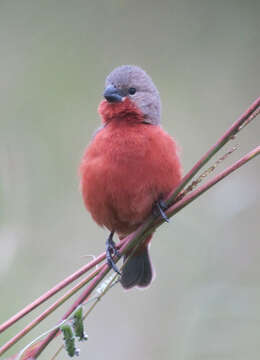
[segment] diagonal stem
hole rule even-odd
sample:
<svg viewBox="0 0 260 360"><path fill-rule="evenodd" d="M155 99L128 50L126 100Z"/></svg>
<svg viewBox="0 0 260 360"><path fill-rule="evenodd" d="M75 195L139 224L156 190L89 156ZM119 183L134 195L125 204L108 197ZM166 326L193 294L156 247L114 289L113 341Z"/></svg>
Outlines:
<svg viewBox="0 0 260 360"><path fill-rule="evenodd" d="M79 297L73 304L65 314L62 318L62 320L64 320L68 318L77 307L85 301L86 301L90 294L103 279L107 274L110 270L110 268L106 263L102 268L100 272L98 274L87 287ZM36 359L46 347L54 338L59 331L59 329L56 329L47 336L41 343L33 355L33 359Z"/></svg>
<svg viewBox="0 0 260 360"><path fill-rule="evenodd" d="M172 216L182 209L212 187L214 185L239 168L253 158L260 154L260 145L235 163L209 181L205 184L201 186L180 200L167 210L167 215ZM103 269L82 294L63 317L65 320L76 308L76 307L86 300L91 293L109 271L108 265L104 265ZM143 239L143 236L131 234L124 240L126 240L119 251L122 254L129 250L128 249L132 247ZM34 356L35 360L54 337L55 337L59 330L57 329L52 332L40 345L36 352L35 352ZM153 231L163 223L162 219L156 221L156 224L148 231ZM143 235L147 235L145 232Z"/></svg>
<svg viewBox="0 0 260 360"><path fill-rule="evenodd" d="M238 169L252 159L257 156L260 155L260 146L258 146L250 152L245 155L240 159L232 165L217 175L206 183L190 193L184 197L179 201L170 207L166 212L166 214L170 217L174 215L205 192L206 191L208 190L214 185L225 178L225 177L229 175L233 172ZM158 221L158 227L159 225L160 224L164 222L160 219L159 223Z"/></svg>
<svg viewBox="0 0 260 360"><path fill-rule="evenodd" d="M165 201L168 206L173 204L174 200L176 199L178 195L187 184L197 173L221 148L241 130L246 125L258 114L260 105L260 96L252 104L239 118L238 120L234 122L232 126L220 137L216 144L211 147L203 156L184 177L180 183L172 192L168 197L166 201Z"/></svg>
<svg viewBox="0 0 260 360"><path fill-rule="evenodd" d="M48 308L31 322L23 329L12 338L0 348L0 355L4 354L7 350L17 342L23 337L37 325L48 316L65 302L73 295L85 285L93 279L102 269L104 265L102 267L98 269L91 273L88 277L84 279L67 292L59 299L56 301Z"/></svg>
<svg viewBox="0 0 260 360"><path fill-rule="evenodd" d="M176 202L169 208L165 211L167 216L171 217L181 210L186 206L212 187L214 185L255 157L260 154L260 146L258 146L239 160L229 167L201 186ZM121 254L126 252L133 248L137 244L144 239L150 234L156 230L160 225L164 223L164 220L160 218L157 218L156 221L151 221L149 225L145 226L145 224L141 226L133 233L132 233L125 238L125 242L120 250Z"/></svg>
<svg viewBox="0 0 260 360"><path fill-rule="evenodd" d="M5 322L1 325L0 326L0 333L7 329L8 328L27 314L60 291L68 285L77 279L89 270L94 267L98 264L105 259L105 253L102 253L102 254L92 261L85 265L73 274L69 276L65 279L56 285L37 299L23 309ZM1 352L0 350L0 354L1 356Z"/></svg>

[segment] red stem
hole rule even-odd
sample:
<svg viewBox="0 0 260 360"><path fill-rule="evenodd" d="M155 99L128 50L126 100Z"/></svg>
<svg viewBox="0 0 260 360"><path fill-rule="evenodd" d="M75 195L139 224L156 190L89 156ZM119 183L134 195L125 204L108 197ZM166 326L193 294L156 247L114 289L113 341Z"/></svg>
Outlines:
<svg viewBox="0 0 260 360"><path fill-rule="evenodd" d="M175 214L200 195L211 188L211 187L247 162L252 158L260 154L260 145L258 147L243 157L231 166L197 189L183 198L167 210L167 214L171 216ZM92 282L75 302L63 317L62 320L68 318L71 314L81 303L85 301L100 281L103 279L110 269L109 269L108 265L104 265L103 269L101 271ZM37 358L40 354L54 337L55 337L59 330L57 329L48 335L45 340L41 343L39 347L34 354L34 358ZM137 232L131 234L126 238L124 243L119 251L123 253L124 251L134 239ZM157 224L158 227L163 221L160 220Z"/></svg>
<svg viewBox="0 0 260 360"><path fill-rule="evenodd" d="M0 326L0 333L2 332L19 320L34 309L54 295L58 292L77 279L86 272L98 264L103 260L105 259L105 253L103 253L95 259L89 263L85 265L73 274L69 276L41 296L12 317L5 322L1 325Z"/></svg>
<svg viewBox="0 0 260 360"><path fill-rule="evenodd" d="M220 181L231 173L239 168L250 160L254 157L258 155L260 155L260 145L253 150L244 156L232 165L220 173L203 185L199 187L184 197L179 201L170 207L166 212L167 216L172 216L176 213L182 209L187 205L193 201L199 196L209 189L214 185ZM161 221L158 221L158 225L162 223L163 221L159 220Z"/></svg>
<svg viewBox="0 0 260 360"><path fill-rule="evenodd" d="M4 353L13 345L24 336L31 330L40 322L43 320L54 311L70 297L77 291L93 278L98 272L102 270L103 266L102 268L96 270L90 274L87 278L83 280L68 291L60 298L56 301L42 313L31 322L23 329L19 332L12 338L0 348L0 355Z"/></svg>
<svg viewBox="0 0 260 360"><path fill-rule="evenodd" d="M67 319L79 305L86 301L92 292L96 287L103 279L110 270L110 267L106 264L104 264L102 269L80 296L72 305L62 318L61 321ZM32 359L36 359L57 334L59 331L59 329L57 329L52 332L42 341L40 345L35 352ZM134 236L134 233L133 233L123 239L123 243L119 251L121 255L132 240ZM115 260L116 261L119 259Z"/></svg>
<svg viewBox="0 0 260 360"><path fill-rule="evenodd" d="M68 318L77 307L85 301L86 301L89 296L93 290L97 285L106 275L110 270L110 267L106 264L104 264L102 269L99 273L87 287L79 297L73 304L65 314L62 318L62 320L64 320ZM56 335L59 331L59 329L55 329L57 330L52 331L41 343L33 355L32 359L36 359L41 353L49 343Z"/></svg>
<svg viewBox="0 0 260 360"><path fill-rule="evenodd" d="M181 182L171 193L167 198L166 204L171 205L177 196L180 192L185 186L194 176L209 160L212 156L240 130L240 128L259 107L260 105L260 96L252 104L239 118L238 120L234 122L232 126L220 137L216 144L211 147L204 155L193 167L184 177Z"/></svg>

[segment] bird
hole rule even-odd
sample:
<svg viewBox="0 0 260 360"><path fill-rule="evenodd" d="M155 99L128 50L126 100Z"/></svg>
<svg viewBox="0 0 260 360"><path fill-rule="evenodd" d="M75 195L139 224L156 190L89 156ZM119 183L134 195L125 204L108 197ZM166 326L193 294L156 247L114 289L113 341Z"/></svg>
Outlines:
<svg viewBox="0 0 260 360"><path fill-rule="evenodd" d="M148 236L137 251L131 256L124 254L124 265L121 274L113 261L113 255L119 255L112 237L116 233L121 240L137 229L151 213L154 209L167 221L163 200L181 182L182 172L179 149L175 141L161 126L161 105L160 94L150 76L140 67L133 65L123 65L116 68L106 77L105 84L104 97L98 108L102 123L93 136L83 155L80 165L80 186L85 206L94 220L99 226L107 228L110 232L106 245L107 262L117 272L121 275L120 281L123 288L128 289L135 287L143 288L149 286L153 278L153 270L148 249L153 234Z"/></svg>

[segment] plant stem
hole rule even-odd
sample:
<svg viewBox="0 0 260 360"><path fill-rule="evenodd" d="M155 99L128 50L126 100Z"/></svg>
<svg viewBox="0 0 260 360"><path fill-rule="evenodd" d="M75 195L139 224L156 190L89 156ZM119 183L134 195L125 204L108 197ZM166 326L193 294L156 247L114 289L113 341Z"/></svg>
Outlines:
<svg viewBox="0 0 260 360"><path fill-rule="evenodd" d="M242 157L242 158L226 169L204 184L193 191L189 193L181 199L173 204L172 206L165 211L167 216L171 217L208 190L214 185L223 179L231 173L239 168L253 158L260 154L260 145L250 152ZM156 221L150 223L149 226L145 224L141 226L133 233L129 235L125 238L125 242L120 249L120 253L124 253L135 246L137 244L143 239L145 239L148 235L156 230L160 225L164 223L164 220L160 218L157 218Z"/></svg>
<svg viewBox="0 0 260 360"><path fill-rule="evenodd" d="M78 306L84 302L88 298L91 293L102 280L110 270L110 267L106 264L105 264L97 275L78 298L69 309L62 318L62 320L63 320L67 319ZM47 336L41 343L39 347L35 352L33 355L33 359L36 359L41 353L57 334L59 331L59 329L56 329Z"/></svg>
<svg viewBox="0 0 260 360"><path fill-rule="evenodd" d="M260 154L260 145L235 163L206 183L184 197L167 210L167 215L171 217L209 189L214 185L220 181L231 173L239 168L253 158ZM69 310L64 316L63 319L66 319L76 308L80 304L87 299L87 298L108 272L109 270L108 265L104 265L103 269L83 293L72 306ZM125 252L129 247L133 247L143 236L141 236L137 233L135 236L131 234L127 237L125 242L119 250L121 254ZM40 354L54 337L55 337L59 330L57 329L52 332L41 344L35 353L33 358L37 358ZM162 219L156 221L156 223L153 227L153 231L164 222ZM95 304L96 306L97 301L92 305L94 309Z"/></svg>
<svg viewBox="0 0 260 360"><path fill-rule="evenodd" d="M102 253L102 254L92 261L85 265L74 273L56 285L30 304L26 306L26 307L9 319L1 325L0 326L0 333L7 329L8 328L27 314L60 291L68 285L77 279L85 273L105 259L105 253ZM1 351L0 354L1 356Z"/></svg>
<svg viewBox="0 0 260 360"><path fill-rule="evenodd" d="M169 208L166 212L167 216L171 217L197 198L214 185L239 168L258 155L260 155L260 146L258 146L250 152L245 155L240 159L232 165L220 173L203 185L193 191L184 197ZM158 226L164 222L161 219L157 222Z"/></svg>
<svg viewBox="0 0 260 360"><path fill-rule="evenodd" d="M204 155L193 167L184 177L180 183L171 193L168 197L166 201L166 205L172 205L174 201L177 197L180 192L195 175L221 148L241 130L244 126L248 124L249 120L251 121L258 113L260 105L260 97L255 100L249 108L240 116L238 120L233 123L233 124L220 138L215 145L212 146Z"/></svg>
<svg viewBox="0 0 260 360"><path fill-rule="evenodd" d="M101 268L94 271L86 278L84 279L76 285L55 302L48 308L31 322L22 330L18 333L5 344L0 348L0 355L4 354L8 349L23 337L31 330L60 306L79 290L96 276L102 269L104 265Z"/></svg>

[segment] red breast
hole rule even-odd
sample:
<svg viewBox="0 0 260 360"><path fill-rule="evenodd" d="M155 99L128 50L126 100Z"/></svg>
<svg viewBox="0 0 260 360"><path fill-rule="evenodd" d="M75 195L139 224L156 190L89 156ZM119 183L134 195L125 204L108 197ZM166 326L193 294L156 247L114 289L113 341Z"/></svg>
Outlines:
<svg viewBox="0 0 260 360"><path fill-rule="evenodd" d="M160 126L144 123L142 113L128 111L130 106L135 107L127 98L123 103L108 106L106 101L101 103L100 110L105 116L106 127L100 130L86 150L80 168L83 199L87 208L96 222L100 225L122 234L127 234L136 229L150 213L153 205L159 198L164 197L177 185L181 178L181 167L175 142ZM119 116L119 112L125 115Z"/></svg>

